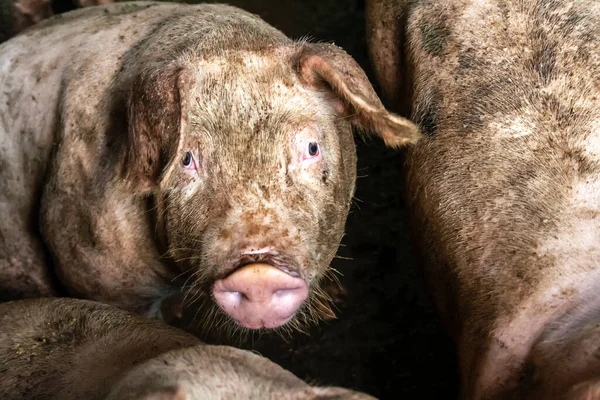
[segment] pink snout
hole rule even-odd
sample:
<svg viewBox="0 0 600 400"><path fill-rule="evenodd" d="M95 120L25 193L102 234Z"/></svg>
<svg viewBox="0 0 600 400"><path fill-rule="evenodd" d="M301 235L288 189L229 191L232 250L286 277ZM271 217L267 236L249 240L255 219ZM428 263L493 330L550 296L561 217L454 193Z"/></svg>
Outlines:
<svg viewBox="0 0 600 400"><path fill-rule="evenodd" d="M244 266L224 279L216 281L213 288L213 295L218 305L241 325L249 329L274 328L282 325L291 320L298 308L308 298L308 287L305 281L298 277L294 277L283 271L270 265L257 263Z"/></svg>

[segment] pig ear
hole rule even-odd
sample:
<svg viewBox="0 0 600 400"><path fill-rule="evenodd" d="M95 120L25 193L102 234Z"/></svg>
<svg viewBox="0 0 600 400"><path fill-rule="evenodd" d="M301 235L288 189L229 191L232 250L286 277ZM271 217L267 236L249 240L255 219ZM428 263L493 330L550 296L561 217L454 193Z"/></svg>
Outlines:
<svg viewBox="0 0 600 400"><path fill-rule="evenodd" d="M334 96L331 100L334 108L344 116L349 118L354 125L383 139L387 146L396 148L406 144L416 142L420 136L417 126L408 120L390 112L385 109L361 67L343 50L335 45L327 44L304 44L300 52L297 62L297 68L301 81L307 86L316 90L330 90Z"/></svg>
<svg viewBox="0 0 600 400"><path fill-rule="evenodd" d="M127 105L128 132L127 140L122 158L122 176L126 185L136 193L148 193L163 187L168 180L178 163L187 129L188 103L189 89L193 83L191 74L184 70L172 68L162 68L142 73L134 79Z"/></svg>

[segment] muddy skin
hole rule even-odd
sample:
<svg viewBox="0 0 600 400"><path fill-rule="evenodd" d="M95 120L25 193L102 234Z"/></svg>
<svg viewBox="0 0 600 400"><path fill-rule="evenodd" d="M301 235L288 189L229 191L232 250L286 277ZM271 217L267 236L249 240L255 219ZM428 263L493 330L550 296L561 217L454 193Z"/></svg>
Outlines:
<svg viewBox="0 0 600 400"><path fill-rule="evenodd" d="M359 65L335 45L294 42L256 16L228 6L131 2L75 11L48 20L1 45L0 56L5 62L1 73L3 122L0 126L3 146L1 230L4 242L0 248L1 292L5 299L53 295L57 292L49 278L54 272L70 295L97 300L149 315L161 315L163 299L181 295L192 308L200 298L211 300L200 314L210 324L250 329L300 326L332 313L320 285L338 248L354 190L356 162L352 125L382 140L393 149L416 141L420 136L414 124L385 110ZM48 263L43 250L47 248L53 263ZM39 220L41 235L34 228Z"/></svg>
<svg viewBox="0 0 600 400"><path fill-rule="evenodd" d="M341 388L310 386L294 375L263 357L251 352L226 346L212 346L204 344L191 335L153 319L147 319L108 305L86 300L56 299L31 299L0 304L0 394L5 400L30 399L120 399L170 399L185 400L246 398L251 399L375 399L368 395Z"/></svg>
<svg viewBox="0 0 600 400"><path fill-rule="evenodd" d="M435 1L369 1L367 26L371 56L386 99L408 98L411 118L419 124L425 138L407 152L407 189L412 218L432 296L457 346L464 399L598 398L600 375L599 288L600 232L600 114L600 52L597 45L600 33L600 9L595 1ZM384 25L376 18L396 14L395 24ZM377 39L388 45L379 47Z"/></svg>

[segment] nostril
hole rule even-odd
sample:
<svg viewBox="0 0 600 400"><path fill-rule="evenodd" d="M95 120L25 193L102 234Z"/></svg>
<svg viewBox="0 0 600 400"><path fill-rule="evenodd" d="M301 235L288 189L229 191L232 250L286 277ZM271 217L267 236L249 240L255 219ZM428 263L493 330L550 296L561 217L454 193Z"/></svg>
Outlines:
<svg viewBox="0 0 600 400"><path fill-rule="evenodd" d="M223 290L223 291L230 300L236 303L240 303L243 301L251 301L252 297L252 293L242 292L243 291L227 290Z"/></svg>
<svg viewBox="0 0 600 400"><path fill-rule="evenodd" d="M299 286L295 286L291 287L286 287L272 291L274 295L283 294L287 294L292 293L302 288Z"/></svg>
<svg viewBox="0 0 600 400"><path fill-rule="evenodd" d="M240 305L243 300L247 299L244 294L239 292L233 291L227 291L225 290L221 292L223 296L227 299L226 301L231 304L234 305Z"/></svg>
<svg viewBox="0 0 600 400"><path fill-rule="evenodd" d="M279 301L284 301L288 299L296 296L296 294L300 288L296 288L294 289L283 289L275 291L272 296L273 299Z"/></svg>

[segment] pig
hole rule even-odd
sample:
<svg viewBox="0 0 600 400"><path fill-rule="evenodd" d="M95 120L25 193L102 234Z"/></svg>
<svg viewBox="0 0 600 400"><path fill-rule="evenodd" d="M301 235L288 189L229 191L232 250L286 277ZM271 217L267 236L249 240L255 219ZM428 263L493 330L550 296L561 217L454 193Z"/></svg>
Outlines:
<svg viewBox="0 0 600 400"><path fill-rule="evenodd" d="M131 2L80 9L45 21L0 46L0 163L0 297L4 300L62 295L99 301L145 315L164 318L164 302L183 297L186 307L196 306L201 320L243 331L300 327L332 312L319 282L331 274L330 264L340 244L355 185L356 157L352 126L394 148L416 142L421 134L412 122L385 110L360 66L340 48L332 44L292 41L256 16L227 5L190 5L154 2Z"/></svg>
<svg viewBox="0 0 600 400"><path fill-rule="evenodd" d="M337 387L320 387L310 386L294 375L266 358L249 351L226 346L213 346L202 343L195 337L156 320L133 314L116 307L88 300L68 298L40 298L13 301L0 304L0 396L3 400L32 399L98 399L115 400L170 399L174 400L213 399L345 399L364 400L375 399L369 395Z"/></svg>
<svg viewBox="0 0 600 400"><path fill-rule="evenodd" d="M52 1L48 0L0 0L0 43L18 34L33 25L54 15L55 13L55 8ZM73 2L73 7L81 8L95 5L110 4L114 0L79 0Z"/></svg>
<svg viewBox="0 0 600 400"><path fill-rule="evenodd" d="M370 55L385 99L395 111L408 116L419 125L424 138L407 151L405 163L407 200L416 242L434 304L456 344L461 380L461 396L466 399L600 399L600 143L600 2L588 0L572 1L551 0L513 1L486 0L412 1L385 0L367 2L367 20Z"/></svg>

